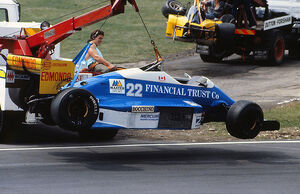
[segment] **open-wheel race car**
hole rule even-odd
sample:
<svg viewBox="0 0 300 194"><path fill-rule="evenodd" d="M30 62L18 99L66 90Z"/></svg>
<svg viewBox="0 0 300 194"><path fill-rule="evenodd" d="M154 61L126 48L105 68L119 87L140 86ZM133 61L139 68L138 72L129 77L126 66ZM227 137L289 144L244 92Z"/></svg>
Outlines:
<svg viewBox="0 0 300 194"><path fill-rule="evenodd" d="M80 28L117 14L123 13L127 0L112 0L111 4L75 18L70 19L43 30L31 36L10 38L0 37L0 48L2 61L0 61L0 140L5 139L5 134L16 128L16 124L24 122L29 123L36 123L40 121L48 125L57 125L64 129L77 132L84 138L95 137L102 139L112 139L120 129L192 129L199 128L201 124L209 122L225 122L228 131L232 136L244 139L256 137L261 130L279 130L279 123L275 121L266 121L261 108L257 104L247 101L235 101L228 96L206 77L199 76L180 78L173 78L161 69L163 61L152 39L151 41L155 51L156 61L141 68L125 69L94 76L93 72L84 72L82 68L82 62L91 44L89 43L80 52L73 61L48 59L49 53L56 43L62 40ZM134 0L129 1L138 13L138 8Z"/></svg>
<svg viewBox="0 0 300 194"><path fill-rule="evenodd" d="M92 136L98 133L100 137L108 139L114 137L119 129L192 129L199 128L201 124L214 121L219 122L225 122L228 131L232 136L243 139L253 138L257 136L260 131L267 130L279 130L279 123L276 121L265 121L262 109L255 103L243 100L236 102L228 96L206 77L199 76L179 78L173 78L165 72L157 70L163 61L160 61L146 66L142 68L132 68L108 73L92 77L82 81L76 82L73 87L66 88L61 91L52 99L50 111L54 122L64 129L78 131L83 137Z"/></svg>

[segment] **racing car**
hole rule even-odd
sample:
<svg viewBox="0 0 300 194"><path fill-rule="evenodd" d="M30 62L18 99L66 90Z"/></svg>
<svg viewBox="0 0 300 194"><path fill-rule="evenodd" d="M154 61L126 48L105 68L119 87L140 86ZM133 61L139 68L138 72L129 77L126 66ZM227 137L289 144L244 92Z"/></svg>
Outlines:
<svg viewBox="0 0 300 194"><path fill-rule="evenodd" d="M243 139L253 138L257 136L260 131L269 130L279 130L279 123L276 121L266 121L261 108L258 104L248 101L242 100L236 102L227 95L210 80L202 76L175 78L165 72L160 70L163 61L158 61L141 68L131 68L108 73L96 76L77 82L71 87L66 88L62 90L52 99L50 111L53 121L62 128L69 130L78 131L82 137L86 137L93 136L98 133L102 138L110 139L114 137L120 129L195 129L200 127L203 123L212 122L225 122L227 130L232 136Z"/></svg>

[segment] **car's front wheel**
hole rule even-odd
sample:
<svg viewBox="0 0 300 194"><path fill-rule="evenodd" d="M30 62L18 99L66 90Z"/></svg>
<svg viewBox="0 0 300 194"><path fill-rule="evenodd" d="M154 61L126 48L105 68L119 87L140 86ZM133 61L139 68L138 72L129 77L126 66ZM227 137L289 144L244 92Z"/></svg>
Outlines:
<svg viewBox="0 0 300 194"><path fill-rule="evenodd" d="M258 135L262 128L264 119L263 112L260 106L255 103L249 101L241 100L242 101L238 101L231 106L227 114L226 119L226 127L228 132L233 136L242 139L250 139L254 138Z"/></svg>
<svg viewBox="0 0 300 194"><path fill-rule="evenodd" d="M75 131L79 131L84 129L88 129L94 124L97 119L98 114L99 110L97 99L88 91L84 89L78 88L68 88L59 93L52 101L51 106L51 115L55 123L61 127L65 129Z"/></svg>

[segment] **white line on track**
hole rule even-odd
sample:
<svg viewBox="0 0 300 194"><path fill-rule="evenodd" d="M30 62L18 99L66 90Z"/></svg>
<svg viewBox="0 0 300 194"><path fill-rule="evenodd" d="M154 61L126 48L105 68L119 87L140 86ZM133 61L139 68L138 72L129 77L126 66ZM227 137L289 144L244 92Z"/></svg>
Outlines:
<svg viewBox="0 0 300 194"><path fill-rule="evenodd" d="M61 150L82 149L103 148L115 148L136 147L142 147L163 146L187 146L208 145L224 145L245 144L272 144L293 143L300 143L300 140L294 140L292 141L253 141L233 142L218 142L198 143L166 143L146 144L140 144L110 145L95 145L71 146L63 146L43 147L27 147L7 148L0 148L0 152L7 151L27 151L48 150Z"/></svg>

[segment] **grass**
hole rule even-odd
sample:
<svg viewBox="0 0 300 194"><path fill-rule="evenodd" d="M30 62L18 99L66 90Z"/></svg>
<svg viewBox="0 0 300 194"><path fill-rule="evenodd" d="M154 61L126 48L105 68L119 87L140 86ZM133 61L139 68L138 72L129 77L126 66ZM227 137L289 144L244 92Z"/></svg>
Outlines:
<svg viewBox="0 0 300 194"><path fill-rule="evenodd" d="M293 103L292 103L280 106L272 109L268 111L266 111L265 116L268 120L276 119L280 121L282 129L283 128L296 127L300 129L300 102L295 102Z"/></svg>
<svg viewBox="0 0 300 194"><path fill-rule="evenodd" d="M117 15L112 17L107 20L102 28L105 32L105 38L103 43L100 47L105 58L115 64L127 62L135 62L143 60L149 60L154 59L154 55L153 48L139 16L134 10L129 3L127 3L124 14ZM92 8L61 18L60 16L103 2L103 0L87 0L83 1L79 0L67 0L63 1L53 0L19 0L21 7L21 21L27 22L32 21L40 22L45 20L49 21L52 25L72 17L74 17L107 4L110 2L108 0L103 4L94 6ZM158 48L162 56L183 51L189 49L193 49L195 44L184 43L180 42L173 42L172 40L165 37L165 31L167 19L161 14L161 8L166 0L136 0L140 10L140 13L146 24L150 33ZM72 35L62 42L61 51L63 57L72 58L79 52L89 38L90 32L95 29L100 28L104 21L100 22L84 28L83 30ZM180 1L187 4L188 0L187 0Z"/></svg>

